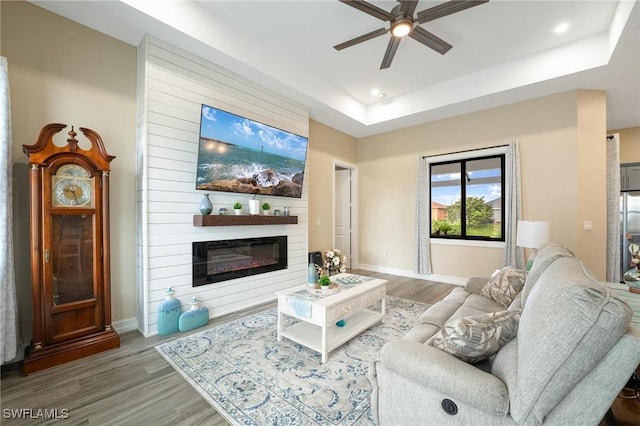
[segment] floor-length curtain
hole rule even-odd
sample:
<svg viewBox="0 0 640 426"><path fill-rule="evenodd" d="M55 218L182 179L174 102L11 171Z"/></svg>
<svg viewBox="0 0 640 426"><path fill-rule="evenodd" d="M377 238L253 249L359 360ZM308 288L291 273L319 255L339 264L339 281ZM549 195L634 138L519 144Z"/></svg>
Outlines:
<svg viewBox="0 0 640 426"><path fill-rule="evenodd" d="M416 240L416 247L415 272L419 274L431 274L431 269L430 246L429 240L430 236L430 219L431 213L428 190L429 170L428 159L421 156L418 159L417 187L416 218L416 226L415 230Z"/></svg>
<svg viewBox="0 0 640 426"><path fill-rule="evenodd" d="M522 219L521 207L522 203L520 168L519 141L512 141L508 146L506 158L506 174L505 179L506 185L505 194L506 198L505 203L505 245L503 262L505 266L513 266L520 269L525 269L524 256L524 248L516 246L516 233L518 220Z"/></svg>
<svg viewBox="0 0 640 426"><path fill-rule="evenodd" d="M607 247L606 274L606 280L609 282L620 282L621 274L620 268L621 256L620 235L621 231L620 226L620 166L619 143L617 135L612 135L607 137L606 147L607 153Z"/></svg>
<svg viewBox="0 0 640 426"><path fill-rule="evenodd" d="M8 69L6 57L0 57L0 174L0 205L4 206L0 210L0 321L1 327L0 334L1 356L0 363L12 360L18 355L19 342L18 335L16 290L15 273L13 259L12 186L12 164L11 160L12 150Z"/></svg>

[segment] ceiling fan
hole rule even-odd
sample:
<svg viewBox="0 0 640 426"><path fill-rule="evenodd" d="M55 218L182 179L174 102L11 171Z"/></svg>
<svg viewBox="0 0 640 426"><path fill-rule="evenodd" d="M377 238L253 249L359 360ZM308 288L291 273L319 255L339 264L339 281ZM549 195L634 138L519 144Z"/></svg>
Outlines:
<svg viewBox="0 0 640 426"><path fill-rule="evenodd" d="M390 28L381 28L334 46L335 50L341 50L382 35L391 32L391 36L381 64L380 69L389 68L402 38L408 36L441 54L445 54L453 46L418 25L488 2L490 0L451 0L446 2L418 12L414 18L414 13L419 0L398 0L399 4L389 12L363 0L339 0L339 1L381 20L390 22Z"/></svg>

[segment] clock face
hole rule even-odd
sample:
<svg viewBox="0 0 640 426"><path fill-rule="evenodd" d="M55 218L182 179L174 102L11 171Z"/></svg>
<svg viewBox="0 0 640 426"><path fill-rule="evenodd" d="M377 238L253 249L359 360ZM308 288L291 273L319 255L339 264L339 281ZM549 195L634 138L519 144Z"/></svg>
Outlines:
<svg viewBox="0 0 640 426"><path fill-rule="evenodd" d="M94 180L86 169L76 164L68 164L60 167L54 176L52 181L53 201L54 206L71 207L93 207L93 190Z"/></svg>

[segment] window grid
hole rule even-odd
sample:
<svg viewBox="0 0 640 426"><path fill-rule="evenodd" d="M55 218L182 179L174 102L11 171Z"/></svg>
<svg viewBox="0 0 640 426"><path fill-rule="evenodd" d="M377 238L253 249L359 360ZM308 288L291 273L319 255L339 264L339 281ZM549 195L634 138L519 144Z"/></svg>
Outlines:
<svg viewBox="0 0 640 426"><path fill-rule="evenodd" d="M504 241L505 231L504 225L505 207L505 154L463 158L455 160L429 163L430 177L431 227L431 238L470 240L489 241ZM475 172L482 171L482 162L488 164L493 161L499 164L499 176L488 176L476 178L483 185L489 187L489 182L499 183L499 194L493 199L488 200L483 197L471 195L472 198L467 198L469 187L473 185L471 176L474 172L473 162L477 162ZM445 186L450 182L456 184L450 188L458 187L460 195L459 200L460 207L459 220L450 221L442 218L442 209L439 202L434 210L434 188ZM469 207L475 206L482 211L491 208L492 215L490 223L486 223L487 233L478 235L473 233L482 231L474 231L474 226L468 224L470 216ZM448 171L451 177L457 175L457 179L443 180L443 171ZM455 212L453 200L450 204L445 204L449 213ZM499 198L499 213L496 217L495 201ZM478 203L478 197L485 201L486 207ZM450 232L439 232L441 228L448 229ZM434 174L434 170L440 169L440 174ZM434 219L434 211L440 210ZM455 173L457 167L460 173ZM494 235L498 229L498 235ZM489 213L485 211L485 216Z"/></svg>

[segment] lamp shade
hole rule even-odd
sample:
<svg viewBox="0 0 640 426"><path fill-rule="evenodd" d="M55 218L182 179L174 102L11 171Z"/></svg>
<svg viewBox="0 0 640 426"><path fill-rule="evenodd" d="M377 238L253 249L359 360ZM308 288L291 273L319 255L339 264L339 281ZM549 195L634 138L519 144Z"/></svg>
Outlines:
<svg viewBox="0 0 640 426"><path fill-rule="evenodd" d="M529 221L519 220L517 224L517 234L516 245L522 247L538 249L539 248L549 241L550 227L550 222L540 221Z"/></svg>

